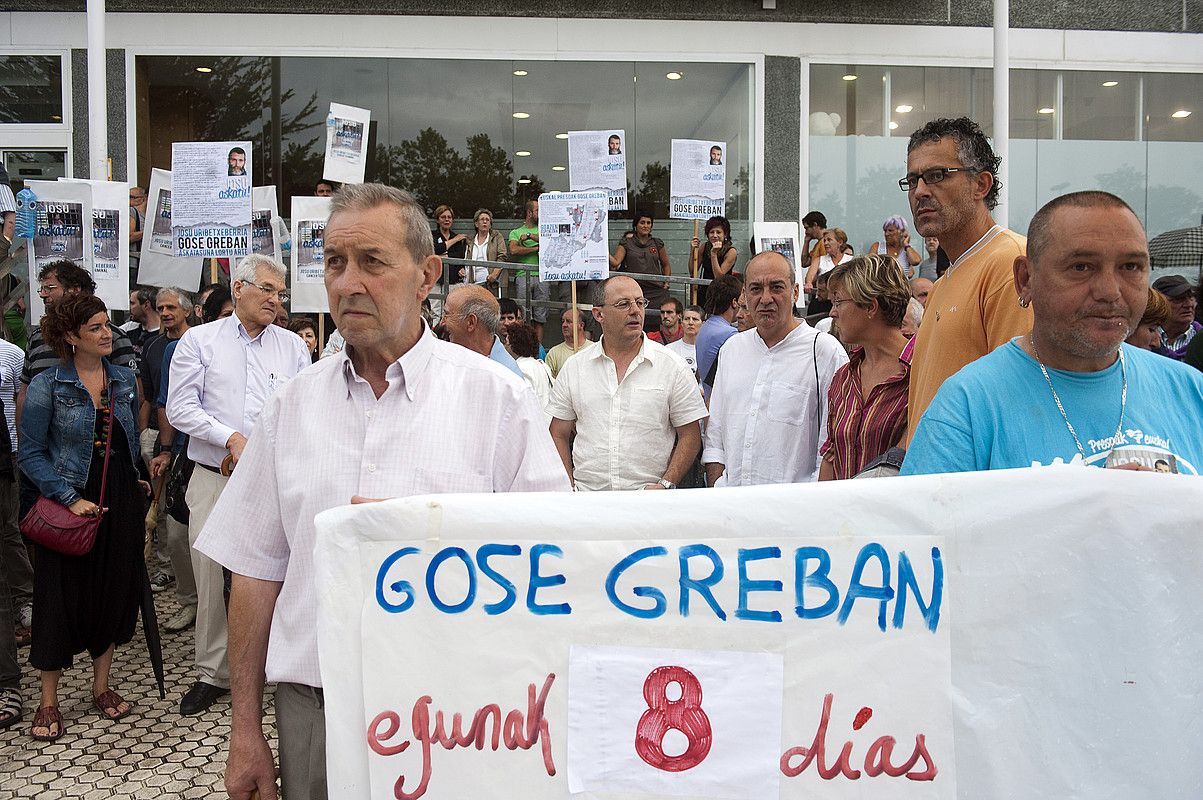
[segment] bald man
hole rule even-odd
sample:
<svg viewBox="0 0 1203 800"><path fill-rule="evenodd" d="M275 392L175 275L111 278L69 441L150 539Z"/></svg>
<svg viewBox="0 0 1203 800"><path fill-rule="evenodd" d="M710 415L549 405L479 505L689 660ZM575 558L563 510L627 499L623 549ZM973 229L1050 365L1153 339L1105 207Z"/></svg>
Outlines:
<svg viewBox="0 0 1203 800"><path fill-rule="evenodd" d="M453 287L444 306L443 325L450 337L451 342L489 358L511 370L525 381L525 377L514 359L506 350L498 335L501 329L499 301L482 286L471 284L461 284Z"/></svg>

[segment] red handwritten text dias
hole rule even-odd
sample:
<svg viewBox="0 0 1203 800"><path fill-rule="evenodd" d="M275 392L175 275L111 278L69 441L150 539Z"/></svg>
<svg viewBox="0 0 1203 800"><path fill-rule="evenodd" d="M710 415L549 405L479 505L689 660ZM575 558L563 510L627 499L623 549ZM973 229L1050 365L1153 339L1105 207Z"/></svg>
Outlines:
<svg viewBox="0 0 1203 800"><path fill-rule="evenodd" d="M661 666L652 671L644 682L643 693L649 709L642 714L638 724L635 739L635 749L640 758L652 767L670 772L681 772L695 767L706 758L711 748L712 734L710 720L701 706L702 690L700 683L693 673L681 666ZM688 743L686 750L678 756L669 756L663 750L663 739L668 730L677 730L686 736ZM681 695L678 700L670 700L667 695L668 686L675 683L680 687Z"/></svg>
<svg viewBox="0 0 1203 800"><path fill-rule="evenodd" d="M396 744L385 744L398 734L401 724L400 716L393 710L381 711L370 723L367 730L367 742L372 751L381 756L395 756L407 750L412 740L418 741L422 748L422 775L413 791L405 791L406 774L399 775L394 786L396 800L415 800L425 795L432 776L431 747L435 743L447 750L472 746L483 751L487 741L495 753L503 742L507 750L529 750L538 742L541 746L544 766L549 776L554 776L556 771L552 757L550 735L544 709L548 693L555 679L555 673L549 673L537 695L535 683L528 684L528 704L525 715L516 707L503 717L498 704L483 705L473 714L470 727L465 731L463 714L457 712L452 715L450 731L447 727L444 711L436 709L432 726L430 708L433 701L429 695L422 696L414 704L411 716L411 738Z"/></svg>
<svg viewBox="0 0 1203 800"><path fill-rule="evenodd" d="M789 778L799 776L813 762L822 780L831 780L841 775L850 780L858 780L862 775L862 770L851 767L854 744L850 741L844 743L834 764L826 765L827 737L830 720L833 695L829 693L825 697L821 719L813 741L809 747L794 747L784 752L780 760L780 771ZM883 774L895 778L904 776L912 781L933 781L938 771L935 763L927 749L924 734L920 733L915 735L915 746L910 756L902 764L894 765L890 759L898 740L888 734L878 738L868 747L863 760L863 774L869 777L877 777ZM872 708L862 707L856 715L852 724L853 730L860 730L872 717ZM924 765L922 771L914 769L921 759ZM790 762L799 756L802 760L795 764Z"/></svg>

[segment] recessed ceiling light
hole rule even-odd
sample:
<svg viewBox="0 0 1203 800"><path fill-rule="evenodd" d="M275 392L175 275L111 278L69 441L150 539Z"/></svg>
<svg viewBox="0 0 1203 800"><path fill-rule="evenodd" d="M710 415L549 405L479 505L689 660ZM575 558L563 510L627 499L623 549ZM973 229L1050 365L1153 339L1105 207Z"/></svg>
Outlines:
<svg viewBox="0 0 1203 800"><path fill-rule="evenodd" d="M846 74L842 76L842 80L847 81L853 81L857 80L858 76L851 74Z"/></svg>
<svg viewBox="0 0 1203 800"><path fill-rule="evenodd" d="M210 73L213 71L211 67L206 67L200 66L202 67L195 67L195 71L206 74Z"/></svg>
<svg viewBox="0 0 1203 800"><path fill-rule="evenodd" d="M518 184L523 185L530 184L531 180L528 178L520 178L517 182Z"/></svg>
<svg viewBox="0 0 1203 800"><path fill-rule="evenodd" d="M683 77L682 73L673 71L666 74L666 78L669 80L679 80Z"/></svg>
<svg viewBox="0 0 1203 800"><path fill-rule="evenodd" d="M61 115L51 115L51 119L54 121L62 121L62 119Z"/></svg>
<svg viewBox="0 0 1203 800"><path fill-rule="evenodd" d="M516 119L527 119L531 116L529 113L520 111L512 113L512 117Z"/></svg>
<svg viewBox="0 0 1203 800"><path fill-rule="evenodd" d="M520 69L513 71L513 75L518 76L524 76L528 75L528 71Z"/></svg>
<svg viewBox="0 0 1203 800"><path fill-rule="evenodd" d="M523 157L530 156L532 152L525 150L520 150L515 153L516 156Z"/></svg>
<svg viewBox="0 0 1203 800"><path fill-rule="evenodd" d="M569 138L568 134L565 132L561 132L563 133L556 133L555 138L559 139L564 140Z"/></svg>
<svg viewBox="0 0 1203 800"><path fill-rule="evenodd" d="M890 130L895 130L899 127L898 123L894 121L890 121L888 126Z"/></svg>
<svg viewBox="0 0 1203 800"><path fill-rule="evenodd" d="M1184 109L1181 109L1174 112L1171 116L1174 118L1182 119L1186 118L1190 116L1192 112Z"/></svg>
<svg viewBox="0 0 1203 800"><path fill-rule="evenodd" d="M913 106L906 104L902 104L897 106L895 110L898 113L908 113L913 110Z"/></svg>
<svg viewBox="0 0 1203 800"><path fill-rule="evenodd" d="M1044 115L1050 115L1055 113L1055 109L1051 107L1043 107L1038 109L1038 113Z"/></svg>
<svg viewBox="0 0 1203 800"><path fill-rule="evenodd" d="M566 169L567 168L561 165L554 165L556 166L552 166L552 170L555 171L565 171Z"/></svg>
<svg viewBox="0 0 1203 800"><path fill-rule="evenodd" d="M1118 85L1118 81L1113 80L1103 81L1101 86L1109 88L1114 87Z"/></svg>

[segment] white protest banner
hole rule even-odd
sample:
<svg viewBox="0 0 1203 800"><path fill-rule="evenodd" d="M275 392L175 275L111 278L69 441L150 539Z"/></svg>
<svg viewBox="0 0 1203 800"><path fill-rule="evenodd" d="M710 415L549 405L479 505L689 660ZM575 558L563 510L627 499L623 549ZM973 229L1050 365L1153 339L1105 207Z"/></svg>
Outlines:
<svg viewBox="0 0 1203 800"><path fill-rule="evenodd" d="M81 183L92 187L92 255L87 265L96 283L96 293L110 308L125 309L129 295L129 236L130 212L128 183L59 178L60 182Z"/></svg>
<svg viewBox="0 0 1203 800"><path fill-rule="evenodd" d="M711 217L725 215L725 161L726 143L707 140L695 140L673 139L671 143L671 161L669 217L676 219L692 219L705 220Z"/></svg>
<svg viewBox="0 0 1203 800"><path fill-rule="evenodd" d="M329 313L329 304L324 282L324 232L330 213L331 197L320 197L298 196L292 198L292 229L291 308L292 312Z"/></svg>
<svg viewBox="0 0 1203 800"><path fill-rule="evenodd" d="M1172 797L1203 782L1203 761L1197 758L1198 665L1203 657L1203 543L1203 484L1194 478L1060 466L1030 470L704 491L430 496L335 509L318 516L315 553L330 795L345 798L749 798L1065 798Z"/></svg>
<svg viewBox="0 0 1203 800"><path fill-rule="evenodd" d="M607 192L610 210L624 210L628 208L626 160L624 152L625 130L618 129L601 131L568 131L568 153L569 185L572 192L603 190Z"/></svg>
<svg viewBox="0 0 1203 800"><path fill-rule="evenodd" d="M172 144L172 217L175 254L179 256L236 257L248 254L251 250L252 180L251 142L177 142Z"/></svg>
<svg viewBox="0 0 1203 800"><path fill-rule="evenodd" d="M369 110L332 102L326 122L327 134L323 179L356 184L363 183L366 166L370 118L371 114Z"/></svg>
<svg viewBox="0 0 1203 800"><path fill-rule="evenodd" d="M66 259L90 271L93 250L92 189L87 182L74 182L29 180L24 183L37 197L35 235L28 250L30 285L29 309L31 321L37 323L45 308L37 291L37 275L41 268L52 262ZM127 290L119 308L129 302Z"/></svg>
<svg viewBox="0 0 1203 800"><path fill-rule="evenodd" d="M162 287L177 287L194 292L199 289L204 262L202 257L176 257L172 226L172 172L155 168L152 172L148 190L147 209L139 266L138 282L143 285Z"/></svg>
<svg viewBox="0 0 1203 800"><path fill-rule="evenodd" d="M609 274L608 228L608 199L605 191L542 193L539 198L539 281L605 280Z"/></svg>
<svg viewBox="0 0 1203 800"><path fill-rule="evenodd" d="M802 285L805 277L800 265L799 256L800 249L799 226L797 222L759 222L753 222L753 233L756 253L771 251L781 254L791 263L798 285Z"/></svg>

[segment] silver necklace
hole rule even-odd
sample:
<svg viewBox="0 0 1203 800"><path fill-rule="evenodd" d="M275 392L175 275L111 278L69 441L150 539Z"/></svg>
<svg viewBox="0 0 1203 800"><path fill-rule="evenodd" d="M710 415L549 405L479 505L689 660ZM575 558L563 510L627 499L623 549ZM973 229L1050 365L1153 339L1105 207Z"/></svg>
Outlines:
<svg viewBox="0 0 1203 800"><path fill-rule="evenodd" d="M1034 335L1029 335L1033 353L1051 393L1055 403L1085 464L1087 456L1075 430L1068 418L1062 403L1052 383L1049 373L1039 355L1035 342ZM1122 379L1121 404L1119 422L1112 440L1112 451L1121 436L1126 408L1127 382L1126 377L1126 365L1121 344L1118 354L1121 370Z"/></svg>

